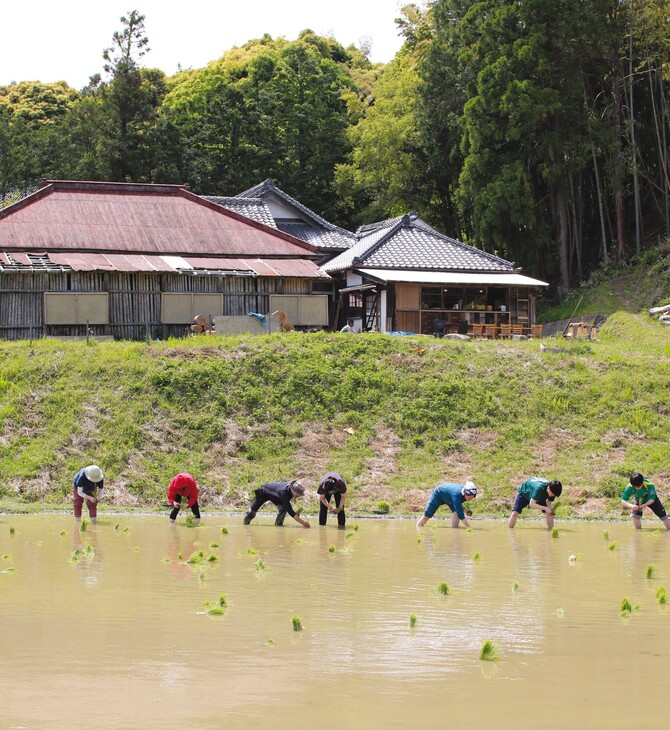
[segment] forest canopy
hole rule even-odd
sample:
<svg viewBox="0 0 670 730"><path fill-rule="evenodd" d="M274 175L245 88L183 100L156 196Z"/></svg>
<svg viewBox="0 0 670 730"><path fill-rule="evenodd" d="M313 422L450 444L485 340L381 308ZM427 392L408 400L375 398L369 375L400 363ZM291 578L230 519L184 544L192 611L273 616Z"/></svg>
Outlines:
<svg viewBox="0 0 670 730"><path fill-rule="evenodd" d="M135 10L123 17L109 47L101 50L101 66L78 91L63 83L27 81L0 88L0 205L11 203L45 178L184 183L200 194L234 195L268 178L327 219L347 227L414 210L445 233L521 264L527 272L551 280L560 299L599 264L637 254L670 235L670 161L668 157L670 65L670 0L593 0L587 4L577 0L435 0L424 7L406 5L397 21L405 43L390 64L371 64L365 48L347 47L306 29L294 40L264 36L232 49L203 68L184 70L171 77L144 64L149 51L143 16Z"/></svg>

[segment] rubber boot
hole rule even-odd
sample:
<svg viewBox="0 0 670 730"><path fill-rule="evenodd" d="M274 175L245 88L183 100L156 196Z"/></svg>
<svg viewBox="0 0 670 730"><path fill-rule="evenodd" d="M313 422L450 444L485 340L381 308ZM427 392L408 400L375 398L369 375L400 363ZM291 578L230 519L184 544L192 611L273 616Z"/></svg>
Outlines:
<svg viewBox="0 0 670 730"><path fill-rule="evenodd" d="M283 510L280 510L277 515L275 522L275 526L283 526L284 522L287 512Z"/></svg>
<svg viewBox="0 0 670 730"><path fill-rule="evenodd" d="M245 525L249 525L256 515L256 511L248 511L245 516L243 521Z"/></svg>

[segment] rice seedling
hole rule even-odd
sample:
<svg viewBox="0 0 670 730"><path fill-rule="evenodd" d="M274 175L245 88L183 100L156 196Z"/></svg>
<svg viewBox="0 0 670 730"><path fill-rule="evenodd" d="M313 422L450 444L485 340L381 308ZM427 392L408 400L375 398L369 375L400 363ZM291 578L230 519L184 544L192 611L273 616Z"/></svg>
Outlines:
<svg viewBox="0 0 670 730"><path fill-rule="evenodd" d="M199 569L198 578L199 582L204 582L208 579L206 570L202 567Z"/></svg>
<svg viewBox="0 0 670 730"><path fill-rule="evenodd" d="M349 539L354 538L356 537L355 533L351 532L346 535L345 539Z"/></svg>
<svg viewBox="0 0 670 730"><path fill-rule="evenodd" d="M123 528L123 532L125 533L129 532L129 528L130 527L126 526Z"/></svg>
<svg viewBox="0 0 670 730"><path fill-rule="evenodd" d="M273 646L275 642L274 639L270 638L267 640L266 640L265 644L269 646Z"/></svg>
<svg viewBox="0 0 670 730"><path fill-rule="evenodd" d="M417 543L420 544L422 543L422 538L423 537L419 536L417 538Z"/></svg>
<svg viewBox="0 0 670 730"><path fill-rule="evenodd" d="M359 530L359 526L358 524L354 524L352 529L355 531L357 531Z"/></svg>
<svg viewBox="0 0 670 730"><path fill-rule="evenodd" d="M481 648L479 658L483 661L498 661L501 657L501 653L498 648L491 640L487 639L484 642Z"/></svg>
<svg viewBox="0 0 670 730"><path fill-rule="evenodd" d="M651 579L655 577L656 571L656 567L654 564L650 564L647 566L646 573L646 577L647 579Z"/></svg>
<svg viewBox="0 0 670 730"><path fill-rule="evenodd" d="M207 560L209 563L213 563L218 562L219 558L216 554L213 553L208 556Z"/></svg>
<svg viewBox="0 0 670 730"><path fill-rule="evenodd" d="M410 628L414 628L417 624L418 620L416 614L412 613L409 616L409 624Z"/></svg>
<svg viewBox="0 0 670 730"><path fill-rule="evenodd" d="M192 553L189 557L186 562L193 565L201 563L204 557L204 551L200 550Z"/></svg>
<svg viewBox="0 0 670 730"><path fill-rule="evenodd" d="M82 532L86 532L89 525L89 522L86 518L82 518L80 525L80 531Z"/></svg>
<svg viewBox="0 0 670 730"><path fill-rule="evenodd" d="M228 528L224 526L222 526L220 531L222 535L227 535L228 533Z"/></svg>
<svg viewBox="0 0 670 730"><path fill-rule="evenodd" d="M512 592L514 593L519 591L520 590L519 583L516 581L514 581L512 585Z"/></svg>
<svg viewBox="0 0 670 730"><path fill-rule="evenodd" d="M382 500L377 503L377 509L376 511L381 514L388 514L390 511L390 504L386 501Z"/></svg>
<svg viewBox="0 0 670 730"><path fill-rule="evenodd" d="M255 563L254 565L258 573L263 572L267 570L267 565L260 557Z"/></svg>
<svg viewBox="0 0 670 730"><path fill-rule="evenodd" d="M177 558L178 560L182 560L183 559L183 555L181 551L177 553Z"/></svg>
<svg viewBox="0 0 670 730"><path fill-rule="evenodd" d="M119 523L115 523L114 528L115 531L118 531L120 529L120 525Z"/></svg>
<svg viewBox="0 0 670 730"><path fill-rule="evenodd" d="M61 530L59 534L62 538L63 537L67 535L67 532L64 530Z"/></svg>
<svg viewBox="0 0 670 730"><path fill-rule="evenodd" d="M220 547L218 543L214 542L210 542L210 546L209 544L210 549L215 549Z"/></svg>
<svg viewBox="0 0 670 730"><path fill-rule="evenodd" d="M559 532L558 528L554 527L553 527L551 532L552 538L557 539L559 536Z"/></svg>
<svg viewBox="0 0 670 730"><path fill-rule="evenodd" d="M437 589L438 593L442 595L448 595L449 593L449 587L447 583L448 582L442 581L438 584Z"/></svg>
<svg viewBox="0 0 670 730"><path fill-rule="evenodd" d="M258 551L256 549L249 547L246 551L247 554L253 556L258 555Z"/></svg>
<svg viewBox="0 0 670 730"><path fill-rule="evenodd" d="M481 559L481 553L480 551L476 551L473 556L473 560L476 561L482 560Z"/></svg>
<svg viewBox="0 0 670 730"><path fill-rule="evenodd" d="M211 616L220 616L225 614L225 610L222 607L218 606L213 606L208 609L207 614Z"/></svg>
<svg viewBox="0 0 670 730"><path fill-rule="evenodd" d="M162 563L170 563L171 561L170 557L168 556L164 556L161 560Z"/></svg>
<svg viewBox="0 0 670 730"><path fill-rule="evenodd" d="M471 533L473 531L472 527L467 527L469 528L466 528L465 532L467 533Z"/></svg>
<svg viewBox="0 0 670 730"><path fill-rule="evenodd" d="M291 618L293 631L298 632L303 631L303 625L301 619L297 616L292 616Z"/></svg>
<svg viewBox="0 0 670 730"><path fill-rule="evenodd" d="M6 569L2 571L0 571L0 573L5 574L11 574L15 572L16 571L15 567L11 566Z"/></svg>
<svg viewBox="0 0 670 730"><path fill-rule="evenodd" d="M193 514L189 514L186 518L185 523L187 527L192 528L196 526L195 518Z"/></svg>
<svg viewBox="0 0 670 730"><path fill-rule="evenodd" d="M332 544L331 544L328 549L329 553L334 553L336 549L334 545Z"/></svg>
<svg viewBox="0 0 670 730"><path fill-rule="evenodd" d="M16 530L14 526L10 526L9 529L9 533L10 535L14 535L16 531Z"/></svg>
<svg viewBox="0 0 670 730"><path fill-rule="evenodd" d="M603 538L607 541L609 541L609 532L606 530L604 530L603 533Z"/></svg>
<svg viewBox="0 0 670 730"><path fill-rule="evenodd" d="M660 586L656 592L656 597L659 604L666 604L668 600L666 590L664 586Z"/></svg>
<svg viewBox="0 0 670 730"><path fill-rule="evenodd" d="M639 611L639 604L631 604L630 600L626 597L624 597L621 602L620 611L621 616L625 616L629 615L634 611Z"/></svg>
<svg viewBox="0 0 670 730"><path fill-rule="evenodd" d="M615 550L617 546L617 542L615 540L608 545L608 550L613 551Z"/></svg>
<svg viewBox="0 0 670 730"><path fill-rule="evenodd" d="M349 554L352 552L350 548L347 546L346 546L339 549L338 552L342 554Z"/></svg>
<svg viewBox="0 0 670 730"><path fill-rule="evenodd" d="M219 596L218 601L218 605L223 608L227 607L228 606L228 602L226 596L222 592Z"/></svg>
<svg viewBox="0 0 670 730"><path fill-rule="evenodd" d="M140 547L139 546L135 546L132 548L133 552L137 552L136 553L140 551Z"/></svg>
<svg viewBox="0 0 670 730"><path fill-rule="evenodd" d="M563 608L558 608L555 613L556 613L556 615L559 619L563 619L565 615L565 612Z"/></svg>

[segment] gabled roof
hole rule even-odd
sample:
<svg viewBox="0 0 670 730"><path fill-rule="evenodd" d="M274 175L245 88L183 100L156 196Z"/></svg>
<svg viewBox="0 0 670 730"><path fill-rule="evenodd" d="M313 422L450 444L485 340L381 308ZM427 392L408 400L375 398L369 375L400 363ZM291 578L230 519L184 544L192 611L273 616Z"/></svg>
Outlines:
<svg viewBox="0 0 670 730"><path fill-rule="evenodd" d="M311 243L321 251L344 251L354 244L356 239L354 234L329 222L280 189L268 178L257 185L237 195L236 198L259 198L267 203L274 199L288 205L295 210L295 217L289 218L274 216L276 226L281 230Z"/></svg>
<svg viewBox="0 0 670 730"><path fill-rule="evenodd" d="M0 211L0 250L9 251L87 252L256 258L317 258L317 248L302 240L197 196L183 186L123 183L62 181L47 181L41 189Z"/></svg>
<svg viewBox="0 0 670 730"><path fill-rule="evenodd" d="M412 213L401 217L361 227L357 232L358 242L352 247L321 266L327 272L343 271L352 268L379 269L390 270L394 269L411 270L466 272L518 272L513 263L465 244L440 233L416 215Z"/></svg>

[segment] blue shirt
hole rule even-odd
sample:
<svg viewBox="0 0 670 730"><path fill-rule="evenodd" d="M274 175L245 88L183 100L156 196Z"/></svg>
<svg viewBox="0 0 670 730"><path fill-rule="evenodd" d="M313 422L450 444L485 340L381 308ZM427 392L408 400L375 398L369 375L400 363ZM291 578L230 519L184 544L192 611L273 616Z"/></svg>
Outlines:
<svg viewBox="0 0 670 730"><path fill-rule="evenodd" d="M99 482L94 482L88 479L85 474L85 469L81 469L74 478L74 486L88 496L96 496L96 490L102 490L104 479Z"/></svg>
<svg viewBox="0 0 670 730"><path fill-rule="evenodd" d="M462 492L464 485L456 483L446 483L438 486L434 489L424 514L430 517L432 517L439 506L446 504L451 510L457 514L460 520L465 520L465 515L463 507L464 496Z"/></svg>

